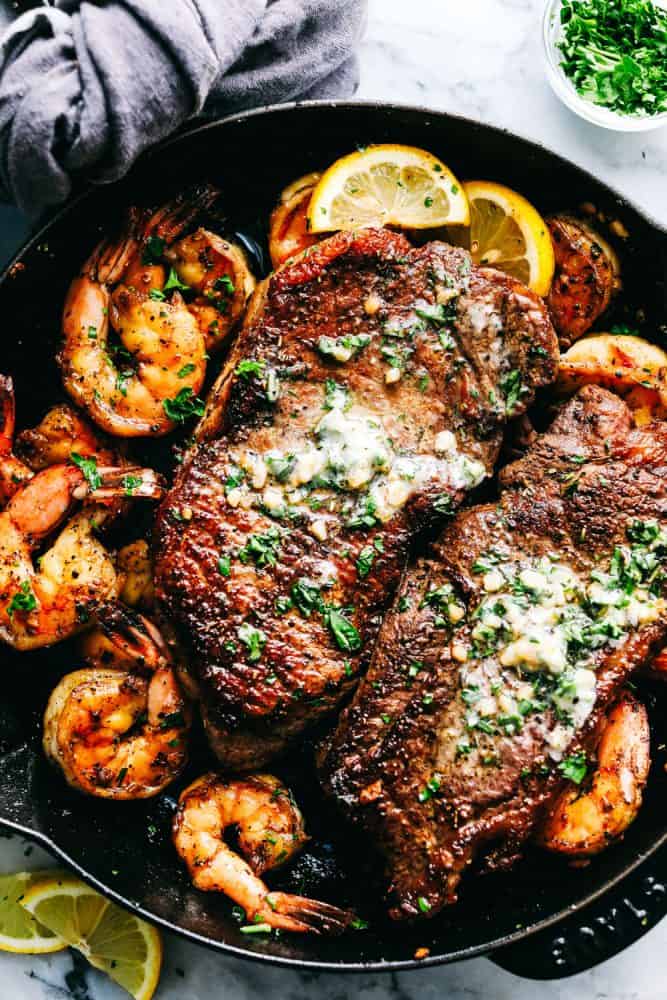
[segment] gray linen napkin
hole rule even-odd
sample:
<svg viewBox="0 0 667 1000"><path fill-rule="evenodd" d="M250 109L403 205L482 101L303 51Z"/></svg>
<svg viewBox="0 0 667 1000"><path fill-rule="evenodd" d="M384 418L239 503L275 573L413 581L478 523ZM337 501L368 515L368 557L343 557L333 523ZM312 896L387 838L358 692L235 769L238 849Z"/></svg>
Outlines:
<svg viewBox="0 0 667 1000"><path fill-rule="evenodd" d="M0 195L33 216L68 197L75 177L106 183L123 175L141 150L162 139L194 115L217 116L244 108L293 99L350 95L357 84L357 67L354 53L365 19L365 0L59 0L56 8L34 10L17 19L0 41Z"/></svg>

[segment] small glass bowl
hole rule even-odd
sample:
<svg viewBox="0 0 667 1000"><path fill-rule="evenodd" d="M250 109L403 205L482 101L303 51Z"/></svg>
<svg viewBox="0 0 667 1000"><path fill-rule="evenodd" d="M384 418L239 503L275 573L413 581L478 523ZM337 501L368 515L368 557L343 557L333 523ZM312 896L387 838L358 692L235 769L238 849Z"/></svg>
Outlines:
<svg viewBox="0 0 667 1000"><path fill-rule="evenodd" d="M595 104L579 95L573 84L565 75L560 65L562 56L557 46L561 36L560 12L563 0L547 0L543 24L543 40L547 74L551 87L564 104L580 117L603 128L624 132L640 132L653 130L667 124L667 111L656 115L624 115Z"/></svg>

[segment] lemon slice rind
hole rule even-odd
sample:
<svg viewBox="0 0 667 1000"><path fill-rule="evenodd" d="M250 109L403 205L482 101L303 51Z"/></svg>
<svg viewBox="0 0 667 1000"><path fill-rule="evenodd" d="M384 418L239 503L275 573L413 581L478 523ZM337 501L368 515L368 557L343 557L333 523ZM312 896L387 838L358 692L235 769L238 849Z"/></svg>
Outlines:
<svg viewBox="0 0 667 1000"><path fill-rule="evenodd" d="M67 947L66 942L32 917L21 904L29 888L42 879L47 873L36 871L0 875L0 951L22 954L43 954L61 951Z"/></svg>
<svg viewBox="0 0 667 1000"><path fill-rule="evenodd" d="M150 1000L158 984L162 959L162 945L159 931L128 911L107 900L74 876L66 874L60 877L42 879L26 892L22 904L29 913L55 933L68 945L80 951L92 965L106 973L137 1000Z"/></svg>
<svg viewBox="0 0 667 1000"><path fill-rule="evenodd" d="M463 187L448 167L439 159L423 149L399 144L384 144L369 147L342 157L325 171L314 190L308 210L309 230L314 233L356 229L368 226L394 226L402 228L423 229L446 225L468 225L469 209Z"/></svg>
<svg viewBox="0 0 667 1000"><path fill-rule="evenodd" d="M466 232L448 229L448 236L453 242L467 246L476 264L495 267L517 278L538 295L546 297L550 288L555 266L555 258L549 230L543 218L526 198L506 186L491 181L471 180L463 183L470 207L470 229Z"/></svg>

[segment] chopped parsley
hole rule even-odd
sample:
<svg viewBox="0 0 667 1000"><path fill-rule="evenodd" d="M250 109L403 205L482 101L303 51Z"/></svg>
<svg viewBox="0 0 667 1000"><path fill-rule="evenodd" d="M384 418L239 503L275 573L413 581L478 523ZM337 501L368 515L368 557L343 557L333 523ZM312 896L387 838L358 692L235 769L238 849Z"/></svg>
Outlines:
<svg viewBox="0 0 667 1000"><path fill-rule="evenodd" d="M259 568L272 567L276 565L280 547L281 532L276 527L272 527L265 533L250 534L247 544L238 552L238 557L242 563L247 564L253 562Z"/></svg>
<svg viewBox="0 0 667 1000"><path fill-rule="evenodd" d="M492 569L503 561L503 555L493 548L491 548L477 557L471 568L473 573L485 573Z"/></svg>
<svg viewBox="0 0 667 1000"><path fill-rule="evenodd" d="M455 299L446 304L428 304L415 309L416 315L436 327L441 327L450 324L455 320L457 312Z"/></svg>
<svg viewBox="0 0 667 1000"><path fill-rule="evenodd" d="M195 395L191 387L183 387L173 399L167 399L163 400L163 408L168 418L175 423L182 423L194 416L202 416L205 406L204 401L199 397Z"/></svg>
<svg viewBox="0 0 667 1000"><path fill-rule="evenodd" d="M251 360L253 359L243 359L235 369L235 373L247 381L254 376L263 376L266 365L265 360L261 359Z"/></svg>
<svg viewBox="0 0 667 1000"><path fill-rule="evenodd" d="M266 456L266 464L272 476L281 483L285 483L293 470L296 463L296 457L292 454L285 456L278 457Z"/></svg>
<svg viewBox="0 0 667 1000"><path fill-rule="evenodd" d="M418 799L421 804L429 800L439 790L441 782L438 776L434 775L427 781L425 786L418 792Z"/></svg>
<svg viewBox="0 0 667 1000"><path fill-rule="evenodd" d="M257 662L260 658L266 643L266 635L262 630L257 628L246 622L239 627L237 631L239 638L246 648L248 652L248 657L249 662Z"/></svg>
<svg viewBox="0 0 667 1000"><path fill-rule="evenodd" d="M582 751L572 754L562 760L558 765L558 770L568 779L578 785L582 783L588 771L588 767L586 757Z"/></svg>
<svg viewBox="0 0 667 1000"><path fill-rule="evenodd" d="M143 484L143 478L129 473L122 478L122 486L126 496L130 497L134 495L135 491Z"/></svg>
<svg viewBox="0 0 667 1000"><path fill-rule="evenodd" d="M367 495L360 504L350 518L346 521L346 526L353 529L368 529L373 527L379 522L376 516L377 504L371 495Z"/></svg>
<svg viewBox="0 0 667 1000"><path fill-rule="evenodd" d="M439 587L432 587L426 592L419 605L420 609L426 606L432 607L438 611L445 612L449 606L454 600L454 594L452 586L448 584L444 584Z"/></svg>
<svg viewBox="0 0 667 1000"><path fill-rule="evenodd" d="M505 398L505 406L508 416L513 414L522 396L529 391L527 387L523 385L521 378L521 373L518 369L514 369L501 378L500 382L500 386Z"/></svg>
<svg viewBox="0 0 667 1000"><path fill-rule="evenodd" d="M97 461L94 456L83 456L76 452L71 452L70 459L74 465L78 466L84 475L92 492L99 489L102 483L102 478L98 470Z"/></svg>
<svg viewBox="0 0 667 1000"><path fill-rule="evenodd" d="M344 412L349 409L351 403L348 390L346 386L337 382L333 379L328 378L325 382L325 396L323 408L328 411L336 407L340 407Z"/></svg>
<svg viewBox="0 0 667 1000"><path fill-rule="evenodd" d="M308 618L314 610L324 613L325 609L324 603L321 596L321 589L319 585L307 578L300 578L291 586L291 602L299 611L304 617Z"/></svg>
<svg viewBox="0 0 667 1000"><path fill-rule="evenodd" d="M339 609L333 608L327 608L325 615L325 621L332 634L337 645L343 652L358 652L361 647L361 639L359 633L355 627L342 613Z"/></svg>
<svg viewBox="0 0 667 1000"><path fill-rule="evenodd" d="M563 0L560 15L562 35L558 45L562 55L561 67L580 95L586 100L620 114L651 116L667 111L667 12L651 0Z"/></svg>
<svg viewBox="0 0 667 1000"><path fill-rule="evenodd" d="M327 336L321 336L318 340L317 345L317 349L322 355L332 357L336 360L342 359L347 360L357 354L370 343L371 337L366 334L360 334L356 335L347 335L340 337L334 338Z"/></svg>
<svg viewBox="0 0 667 1000"><path fill-rule="evenodd" d="M149 265L158 263L163 255L166 247L166 243L164 239L155 235L151 235L145 242L142 254L142 264Z"/></svg>
<svg viewBox="0 0 667 1000"><path fill-rule="evenodd" d="M368 576L370 572L377 553L375 548L371 545L367 545L362 548L356 561L356 566L359 577L363 579Z"/></svg>
<svg viewBox="0 0 667 1000"><path fill-rule="evenodd" d="M196 367L195 363L188 363L181 367L177 373L177 377L180 379L184 378L188 375L195 371Z"/></svg>
<svg viewBox="0 0 667 1000"><path fill-rule="evenodd" d="M433 508L436 512L444 515L451 516L455 511L455 506L454 501L451 495L446 493L442 493L433 500Z"/></svg>
<svg viewBox="0 0 667 1000"><path fill-rule="evenodd" d="M171 267L163 289L165 293L173 290L186 291L190 290L190 286L181 282L175 269Z"/></svg>
<svg viewBox="0 0 667 1000"><path fill-rule="evenodd" d="M37 609L37 600L31 589L29 581L25 580L21 585L20 590L14 594L7 610L9 617L13 616L16 611L27 613Z"/></svg>
<svg viewBox="0 0 667 1000"><path fill-rule="evenodd" d="M230 491L240 486L245 478L245 471L238 467L232 467L227 476L225 483L225 490Z"/></svg>
<svg viewBox="0 0 667 1000"><path fill-rule="evenodd" d="M127 383L133 375L135 373L130 369L123 369L118 372L116 379L115 387L124 397L127 396Z"/></svg>
<svg viewBox="0 0 667 1000"><path fill-rule="evenodd" d="M218 559L217 566L218 572L225 577L229 577L231 573L231 569L230 560L228 556L222 556Z"/></svg>

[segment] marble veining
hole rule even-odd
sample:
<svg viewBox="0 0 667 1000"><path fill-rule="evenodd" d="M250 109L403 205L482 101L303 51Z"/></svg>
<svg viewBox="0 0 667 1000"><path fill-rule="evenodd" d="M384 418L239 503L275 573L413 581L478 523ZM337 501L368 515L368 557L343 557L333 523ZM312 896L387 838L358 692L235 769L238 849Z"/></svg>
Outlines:
<svg viewBox="0 0 667 1000"><path fill-rule="evenodd" d="M358 97L426 105L463 114L504 127L550 146L598 175L667 225L667 129L645 135L610 134L580 121L555 99L543 74L540 31L542 0L370 0L369 24L362 52L362 78ZM165 940L165 966L157 1000L204 1000L210 995L245 1000L263 995L292 1000L338 1000L353 995L369 1000L592 1000L664 1000L667 977L665 921L629 950L589 973L561 982L538 984L520 980L481 959L449 967L389 975L317 975L270 968L226 958L169 936ZM121 1000L125 993L67 953L32 958L0 954L0 1000ZM0 871L51 865L50 858L17 837L0 840ZM7 257L28 227L9 209L0 209L0 256ZM495 164L488 173L500 173Z"/></svg>

